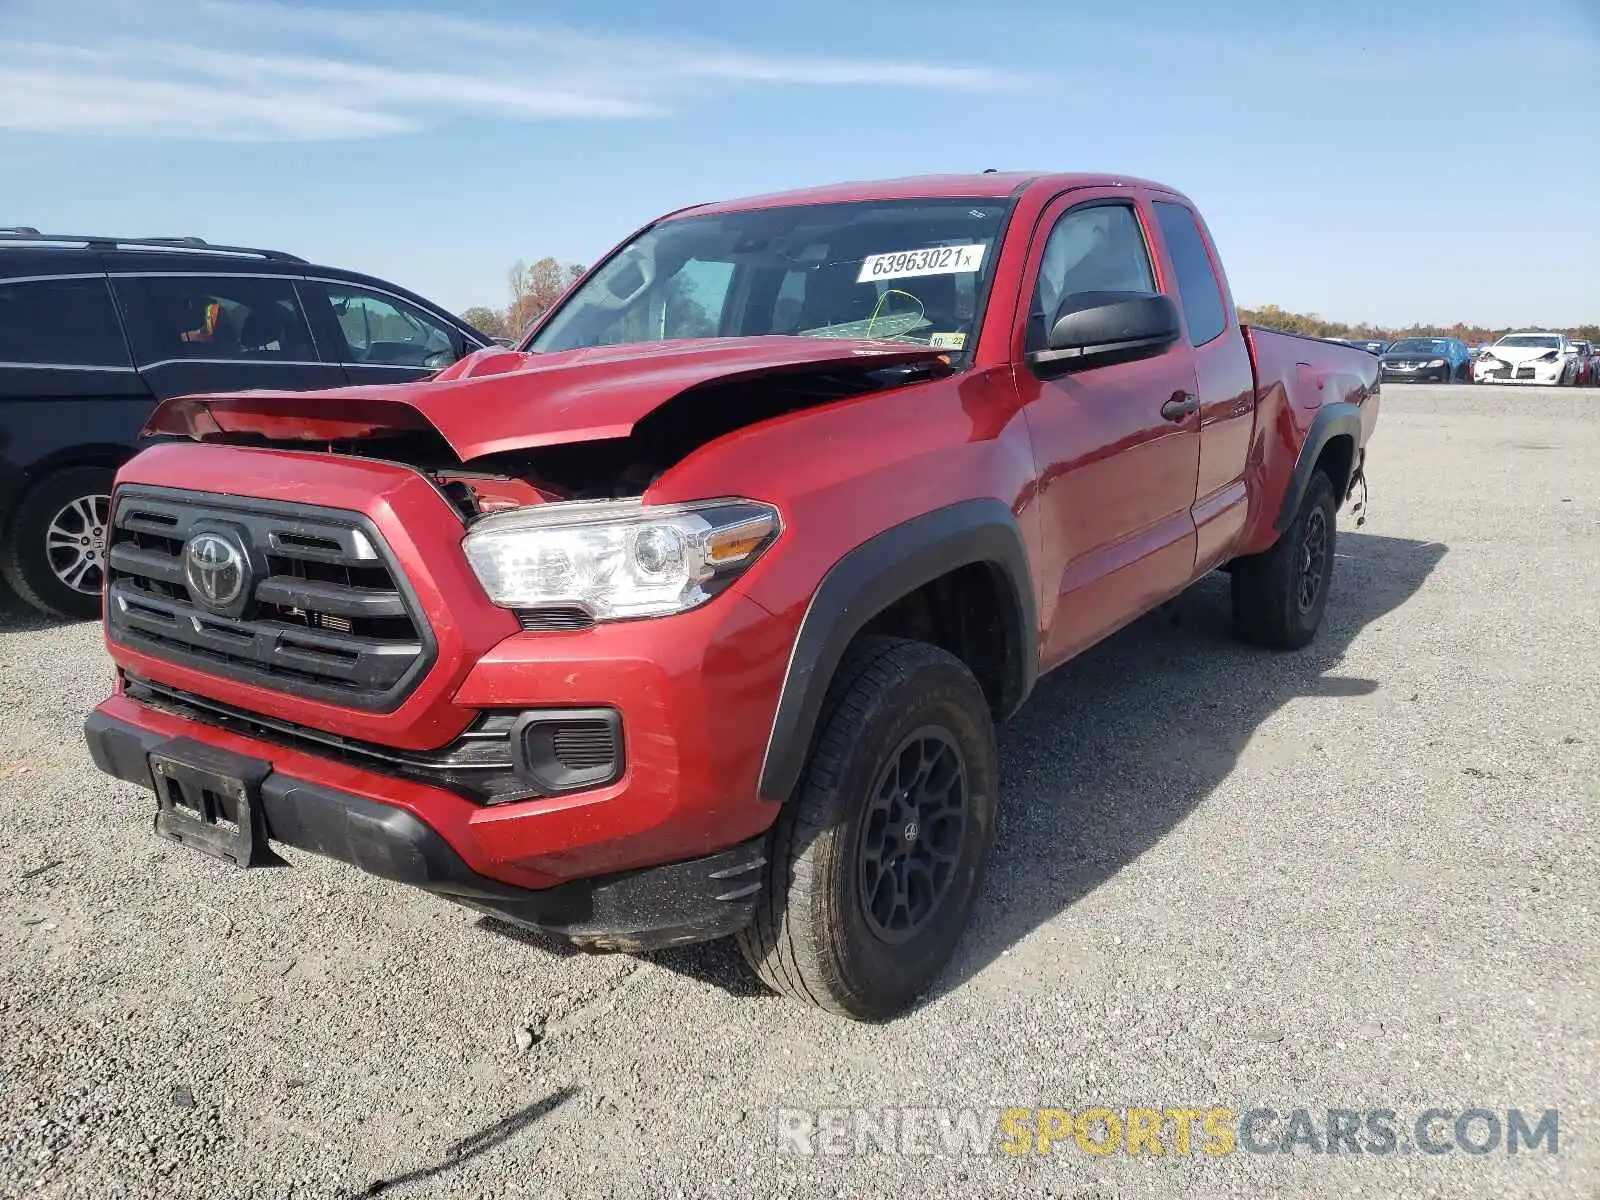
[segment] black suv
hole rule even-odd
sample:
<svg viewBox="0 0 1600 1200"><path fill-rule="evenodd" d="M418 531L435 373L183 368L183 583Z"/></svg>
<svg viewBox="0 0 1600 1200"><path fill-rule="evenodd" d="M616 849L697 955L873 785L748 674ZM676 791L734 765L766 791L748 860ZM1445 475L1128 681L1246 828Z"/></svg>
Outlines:
<svg viewBox="0 0 1600 1200"><path fill-rule="evenodd" d="M47 613L86 618L99 615L108 495L115 470L141 447L140 430L156 402L175 395L247 389L299 390L418 379L491 342L492 338L411 292L370 276L319 266L282 252L210 244L196 238L124 239L47 235L30 228L0 229L0 572L20 597Z"/></svg>

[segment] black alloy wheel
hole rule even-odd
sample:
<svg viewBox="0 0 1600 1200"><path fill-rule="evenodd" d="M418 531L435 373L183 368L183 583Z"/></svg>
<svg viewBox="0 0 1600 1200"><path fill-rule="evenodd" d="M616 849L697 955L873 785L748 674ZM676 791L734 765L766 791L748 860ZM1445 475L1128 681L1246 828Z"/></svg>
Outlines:
<svg viewBox="0 0 1600 1200"><path fill-rule="evenodd" d="M1319 598L1327 576L1328 525L1325 512L1320 506L1308 510L1299 546L1299 573L1297 581L1296 599L1300 614L1311 613Z"/></svg>
<svg viewBox="0 0 1600 1200"><path fill-rule="evenodd" d="M880 775L863 814L858 879L860 901L867 926L877 938L892 945L907 941L924 929L948 893L962 845L967 815L967 770L961 749L947 730L927 726L907 737Z"/></svg>

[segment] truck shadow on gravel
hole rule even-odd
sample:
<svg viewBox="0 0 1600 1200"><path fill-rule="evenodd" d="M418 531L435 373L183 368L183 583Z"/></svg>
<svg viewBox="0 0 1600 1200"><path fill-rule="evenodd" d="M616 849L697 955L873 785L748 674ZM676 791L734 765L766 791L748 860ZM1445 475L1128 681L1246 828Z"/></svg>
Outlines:
<svg viewBox="0 0 1600 1200"><path fill-rule="evenodd" d="M1302 651L1284 654L1241 644L1232 625L1228 576L1218 572L1198 583L1182 601L1177 623L1149 617L1043 680L1026 707L1003 732L1001 821L983 895L958 955L929 999L961 985L1034 930L1068 909L1159 842L1222 784L1261 725L1292 701L1306 697L1333 700L1322 723L1329 738L1339 737L1337 700L1374 694L1384 682L1338 673L1349 646L1361 631L1381 621L1417 592L1447 552L1445 545L1340 530L1332 595L1318 637Z"/></svg>
<svg viewBox="0 0 1600 1200"><path fill-rule="evenodd" d="M1036 928L1064 912L1161 840L1225 780L1260 725L1291 701L1308 696L1335 700L1375 693L1383 681L1334 675L1354 637L1415 595L1448 550L1441 544L1341 530L1332 595L1322 628L1313 644L1294 654L1261 650L1241 644L1232 627L1228 576L1216 572L1190 590L1173 616L1149 615L1041 681L1025 708L1000 733L1002 773L1000 826L982 897L955 959L924 1003L962 985ZM744 997L767 994L744 968L730 941L650 954L652 962Z"/></svg>

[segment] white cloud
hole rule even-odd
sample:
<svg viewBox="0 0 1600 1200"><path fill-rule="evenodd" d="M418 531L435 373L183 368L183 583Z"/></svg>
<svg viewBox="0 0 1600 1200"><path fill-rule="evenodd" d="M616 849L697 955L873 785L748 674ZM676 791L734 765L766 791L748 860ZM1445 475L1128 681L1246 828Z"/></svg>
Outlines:
<svg viewBox="0 0 1600 1200"><path fill-rule="evenodd" d="M16 0L0 10L0 128L68 134L107 133L226 140L321 140L383 136L461 120L631 119L662 116L709 95L756 87L870 87L991 91L1011 87L1018 78L1001 70L925 62L762 54L688 39L587 32L550 24L478 20L418 9L344 11L263 0L68 0L75 18L64 22L59 1ZM74 30L70 44L60 36L64 25Z"/></svg>

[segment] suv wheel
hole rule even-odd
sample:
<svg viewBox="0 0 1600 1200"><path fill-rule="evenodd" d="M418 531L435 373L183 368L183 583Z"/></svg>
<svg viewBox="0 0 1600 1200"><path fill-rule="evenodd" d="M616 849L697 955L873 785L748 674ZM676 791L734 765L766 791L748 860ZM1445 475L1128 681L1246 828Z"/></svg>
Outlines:
<svg viewBox="0 0 1600 1200"><path fill-rule="evenodd" d="M1292 523L1270 550L1240 560L1231 580L1232 607L1237 626L1246 641L1278 649L1299 649L1311 641L1320 625L1328 600L1334 560L1337 506L1333 486L1326 473L1316 471Z"/></svg>
<svg viewBox="0 0 1600 1200"><path fill-rule="evenodd" d="M46 613L75 620L100 616L113 470L99 467L73 467L48 476L25 495L14 514L0 563L5 579L23 600Z"/></svg>
<svg viewBox="0 0 1600 1200"><path fill-rule="evenodd" d="M768 872L753 924L737 938L746 959L769 988L798 1000L858 1020L884 1020L904 1010L927 988L950 959L970 916L994 838L998 771L993 724L985 695L964 663L944 650L916 641L870 636L853 646L831 686L817 742L796 797L786 804L774 827Z"/></svg>

